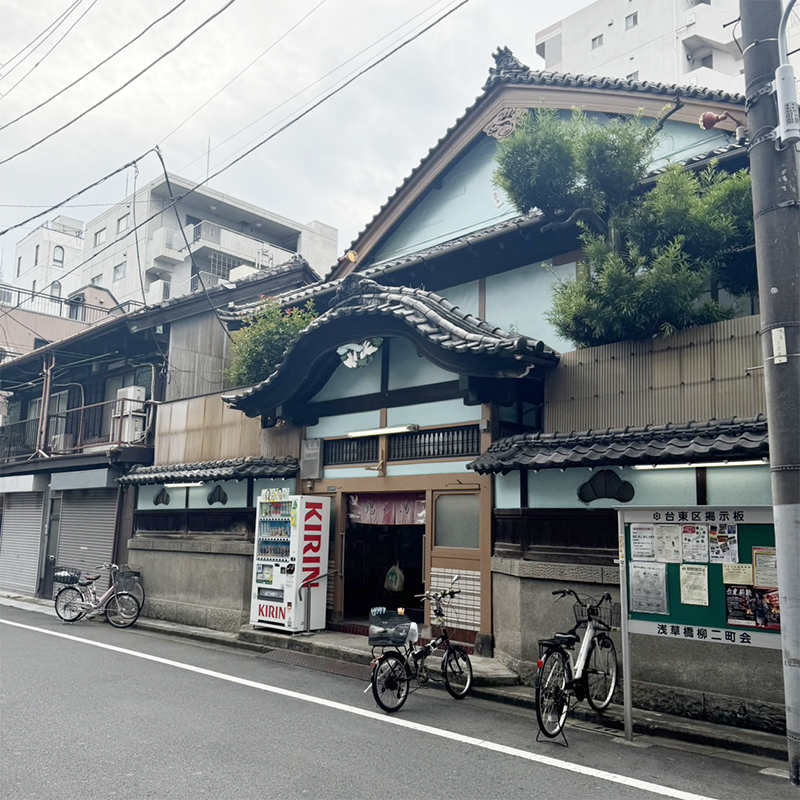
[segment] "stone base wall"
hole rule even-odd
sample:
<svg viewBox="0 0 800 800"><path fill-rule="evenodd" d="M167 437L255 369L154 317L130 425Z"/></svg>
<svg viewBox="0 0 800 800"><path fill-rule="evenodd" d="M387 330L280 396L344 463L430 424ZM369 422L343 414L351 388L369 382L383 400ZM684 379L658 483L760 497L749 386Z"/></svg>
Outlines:
<svg viewBox="0 0 800 800"><path fill-rule="evenodd" d="M211 537L192 540L164 540L135 537L128 542L128 564L141 570L146 596L143 614L148 617L229 632L237 632L249 619L253 553L253 544L249 542L214 541Z"/></svg>
<svg viewBox="0 0 800 800"><path fill-rule="evenodd" d="M778 733L786 732L781 650L682 640L663 640L653 636L631 635L630 655L633 705L639 708L741 727ZM570 587L580 594L600 596L607 590L616 601L619 595L619 569L596 566L534 562L493 557L492 571L495 658L518 673L523 684L533 685L537 670L538 640L570 629L574 623L571 597L555 602L551 591ZM614 637L619 663L619 688L616 701L622 703L622 645L620 633Z"/></svg>

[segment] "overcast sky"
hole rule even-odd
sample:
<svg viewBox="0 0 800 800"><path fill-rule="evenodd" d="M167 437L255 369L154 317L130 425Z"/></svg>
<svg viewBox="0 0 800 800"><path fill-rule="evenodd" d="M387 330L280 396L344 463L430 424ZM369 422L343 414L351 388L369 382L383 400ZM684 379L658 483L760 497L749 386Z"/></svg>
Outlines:
<svg viewBox="0 0 800 800"><path fill-rule="evenodd" d="M236 0L220 16L110 100L46 142L0 166L0 230L23 219L63 199L159 144L170 172L199 181L222 166L364 66L461 2L456 0ZM470 0L451 15L211 182L213 188L303 223L316 219L338 228L340 254L481 91L497 46L508 46L528 67L543 68L534 48L535 32L589 4L590 0ZM107 57L179 0L0 0L0 126L44 101ZM227 0L186 0L182 6L130 48L43 108L0 131L0 160L5 159L63 125L135 75L226 4ZM56 212L88 221L132 190L133 174L130 168ZM4 278L10 278L15 243L43 220L0 237ZM75 9L61 26L24 60L13 57L75 3ZM141 160L139 185L161 174L155 153ZM201 109L212 96L255 60L245 72Z"/></svg>

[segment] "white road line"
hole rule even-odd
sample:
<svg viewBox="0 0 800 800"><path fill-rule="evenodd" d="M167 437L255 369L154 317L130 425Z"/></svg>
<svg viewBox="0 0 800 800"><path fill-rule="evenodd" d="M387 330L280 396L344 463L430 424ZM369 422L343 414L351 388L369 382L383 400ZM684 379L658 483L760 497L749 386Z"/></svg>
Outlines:
<svg viewBox="0 0 800 800"><path fill-rule="evenodd" d="M379 722L405 728L511 756L551 767L626 786L677 800L714 800L706 796L696 794L558 759L406 720L324 699L179 662L71 635L0 619L0 623L31 631L61 638L138 658L236 684L367 718Z"/></svg>

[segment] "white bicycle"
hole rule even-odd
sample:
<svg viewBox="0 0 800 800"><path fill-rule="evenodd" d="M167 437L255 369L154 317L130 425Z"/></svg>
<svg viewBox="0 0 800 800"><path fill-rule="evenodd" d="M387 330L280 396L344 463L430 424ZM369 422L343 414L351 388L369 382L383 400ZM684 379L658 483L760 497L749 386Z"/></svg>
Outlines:
<svg viewBox="0 0 800 800"><path fill-rule="evenodd" d="M100 573L83 576L81 570L71 568L57 567L54 572L54 582L65 584L55 597L55 610L60 619L69 623L75 622L85 617L91 617L103 611L108 622L114 627L125 628L132 626L137 620L141 611L141 605L134 595L122 589L123 584L120 569L116 564L104 564L96 569L111 570L111 585L99 598L94 583L101 577Z"/></svg>

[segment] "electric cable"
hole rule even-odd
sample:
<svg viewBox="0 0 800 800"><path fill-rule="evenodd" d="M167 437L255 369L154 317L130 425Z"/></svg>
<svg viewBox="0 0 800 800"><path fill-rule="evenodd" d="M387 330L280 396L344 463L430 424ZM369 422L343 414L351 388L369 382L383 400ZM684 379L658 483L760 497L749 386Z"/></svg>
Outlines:
<svg viewBox="0 0 800 800"><path fill-rule="evenodd" d="M363 49L338 65L316 80L306 86L248 124L226 138L208 151L210 152L219 148L263 119L269 116L314 86L323 81L349 63L373 48L382 41L392 35L418 17L426 13L435 6L440 4L443 0L434 0L436 1ZM202 158L206 154L202 154L180 168L180 173ZM234 152L237 153L255 139L252 140ZM313 100L321 95L317 94ZM222 162L215 163L215 167ZM281 122L288 118L284 117Z"/></svg>
<svg viewBox="0 0 800 800"><path fill-rule="evenodd" d="M176 44L163 53L156 59L134 75L134 76L93 105L45 136L10 156L0 161L0 165L4 164L33 149L67 128L91 112L124 89L181 46L193 36L236 2L236 0L228 0L223 6L185 36Z"/></svg>
<svg viewBox="0 0 800 800"><path fill-rule="evenodd" d="M63 40L94 6L99 0L92 0L89 6L53 45L19 80L3 93L3 100L32 73Z"/></svg>
<svg viewBox="0 0 800 800"><path fill-rule="evenodd" d="M252 61L177 126L157 144L161 145L211 102L221 93L226 89L285 38L328 0L320 0L320 2L315 6Z"/></svg>
<svg viewBox="0 0 800 800"><path fill-rule="evenodd" d="M14 55L0 65L3 68L14 61L23 53L30 48L34 46L38 39L45 35L52 28L60 23L83 0L73 0L75 1L52 22ZM14 68L13 66L6 75L0 76L1 79L11 72Z"/></svg>
<svg viewBox="0 0 800 800"><path fill-rule="evenodd" d="M163 15L155 20L146 27L137 35L71 83L66 86L47 99L10 121L0 126L0 131L12 125L43 107L62 94L76 85L108 62L138 40L159 23L168 17L188 0L181 0Z"/></svg>

